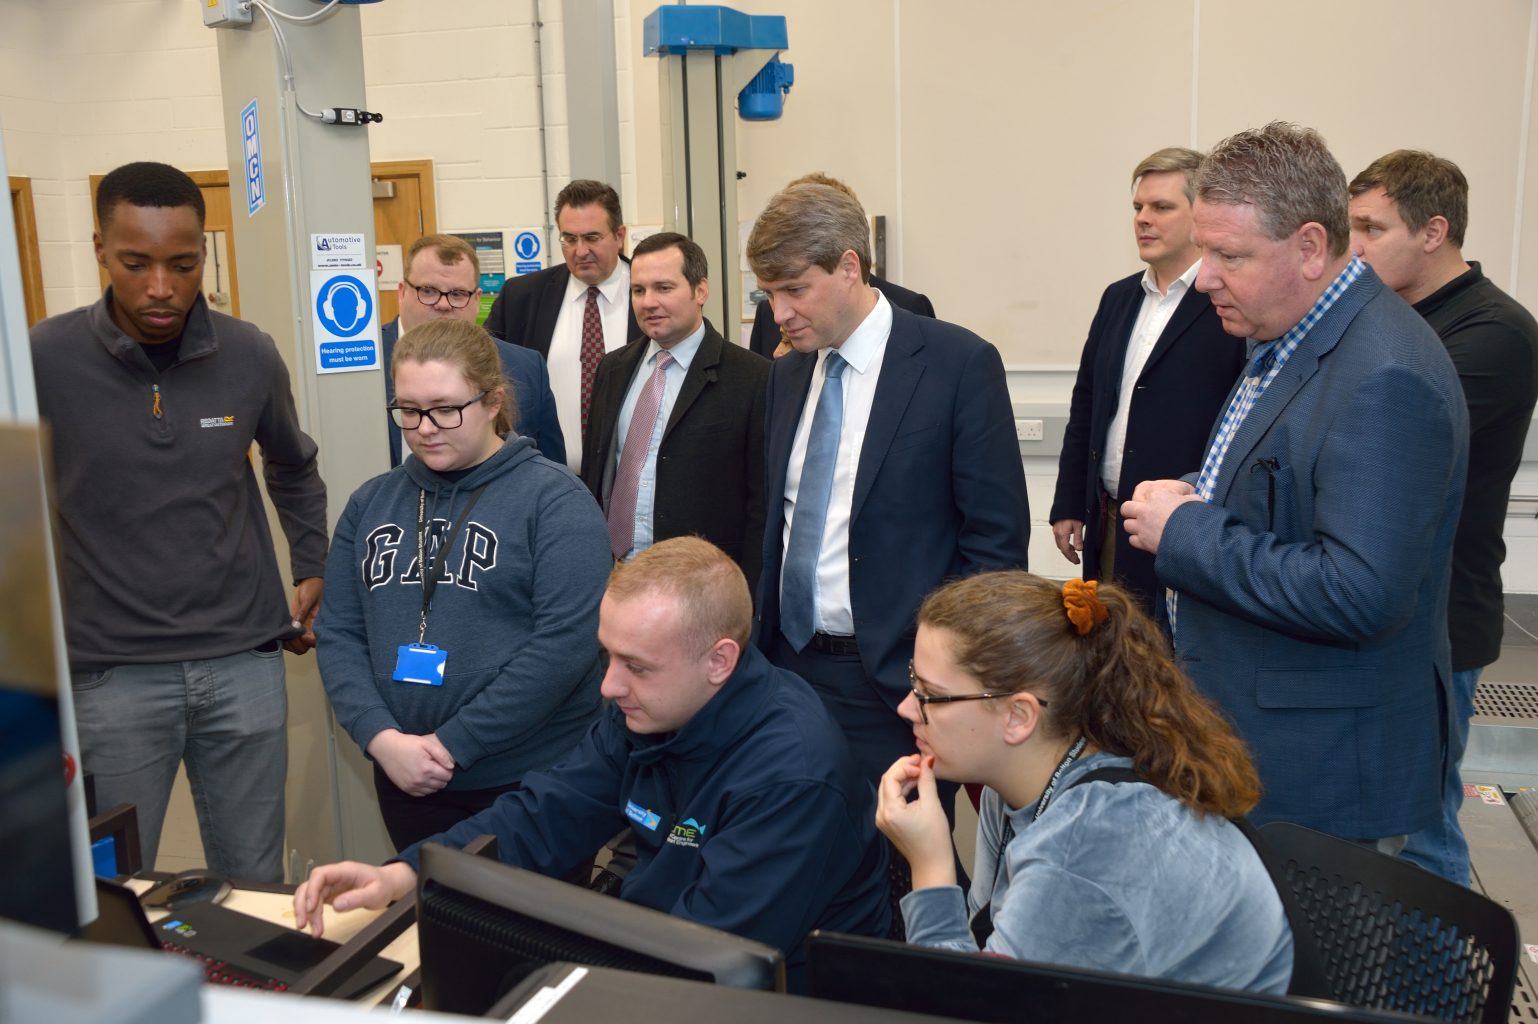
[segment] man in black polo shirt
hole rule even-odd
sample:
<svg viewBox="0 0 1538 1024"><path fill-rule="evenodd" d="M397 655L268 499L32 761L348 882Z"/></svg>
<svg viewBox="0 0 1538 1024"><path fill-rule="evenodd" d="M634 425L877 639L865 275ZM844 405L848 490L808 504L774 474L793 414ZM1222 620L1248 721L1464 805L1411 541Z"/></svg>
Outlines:
<svg viewBox="0 0 1538 1024"><path fill-rule="evenodd" d="M1468 263L1461 252L1467 221L1468 182L1455 163L1425 152L1398 150L1377 159L1350 183L1351 246L1381 278L1424 317L1443 341L1458 373L1469 409L1470 443L1467 486L1453 552L1449 609L1454 707L1450 709L1443 817L1437 826L1410 836L1404 857L1463 885L1469 882L1468 850L1457 821L1463 789L1459 772L1480 672L1498 658L1503 630L1503 595L1500 567L1505 555L1502 530L1512 480L1519 466L1538 391L1538 324L1530 313L1483 275L1478 263Z"/></svg>

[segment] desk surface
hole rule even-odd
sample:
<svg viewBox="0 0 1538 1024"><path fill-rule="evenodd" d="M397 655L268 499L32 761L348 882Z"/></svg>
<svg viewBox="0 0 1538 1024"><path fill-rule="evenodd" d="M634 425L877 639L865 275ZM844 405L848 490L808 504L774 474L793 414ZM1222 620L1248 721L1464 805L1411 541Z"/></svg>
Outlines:
<svg viewBox="0 0 1538 1024"><path fill-rule="evenodd" d="M291 928L295 925L292 893L235 888L221 905L229 909ZM413 923L379 954L384 957L404 964L402 971L355 1002L360 1005L371 1007L394 991L404 977L417 969L420 961L416 927ZM323 909L325 931L324 938L344 944L379 915L379 911L357 909L340 913L328 906ZM129 887L141 894L154 886L155 881L135 878L127 882ZM167 911L155 908L145 908L150 920L154 922L167 916Z"/></svg>

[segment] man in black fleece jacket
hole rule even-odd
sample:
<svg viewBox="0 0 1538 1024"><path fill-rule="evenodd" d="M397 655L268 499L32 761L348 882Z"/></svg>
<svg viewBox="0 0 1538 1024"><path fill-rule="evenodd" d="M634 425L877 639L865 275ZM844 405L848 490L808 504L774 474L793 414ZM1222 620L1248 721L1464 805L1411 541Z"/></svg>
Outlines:
<svg viewBox="0 0 1538 1024"><path fill-rule="evenodd" d="M40 414L51 430L65 621L83 768L94 775L99 805L136 804L144 864L153 866L177 764L186 759L208 865L224 875L263 881L281 879L286 763L286 698L281 641L297 654L314 645L309 625L320 599L327 544L324 486L317 472L317 445L299 428L286 369L271 338L251 325L210 310L202 296L204 202L190 177L164 164L134 163L109 173L98 185L96 253L112 284L99 302L39 323L30 333ZM295 596L287 602L250 453L253 442L261 447L265 480L290 545Z"/></svg>

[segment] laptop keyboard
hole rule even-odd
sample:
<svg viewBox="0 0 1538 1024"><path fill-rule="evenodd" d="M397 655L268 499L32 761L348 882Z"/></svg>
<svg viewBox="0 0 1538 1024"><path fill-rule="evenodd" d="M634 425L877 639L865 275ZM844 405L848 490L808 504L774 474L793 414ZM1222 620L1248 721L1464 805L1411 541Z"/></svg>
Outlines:
<svg viewBox="0 0 1538 1024"><path fill-rule="evenodd" d="M289 987L286 983L247 972L232 966L221 960L216 960L178 943L162 940L162 948L166 951L202 962L205 979L208 983L274 991L286 991Z"/></svg>

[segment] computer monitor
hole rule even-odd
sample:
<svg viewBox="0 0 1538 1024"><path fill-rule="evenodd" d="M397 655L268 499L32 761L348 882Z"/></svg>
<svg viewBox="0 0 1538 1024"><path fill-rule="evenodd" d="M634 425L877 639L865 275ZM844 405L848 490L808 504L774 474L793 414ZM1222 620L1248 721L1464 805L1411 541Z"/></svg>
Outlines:
<svg viewBox="0 0 1538 1024"><path fill-rule="evenodd" d="M418 892L418 920L423 1008L470 1014L482 1014L538 966L561 961L669 976L742 988L784 991L784 964L780 950L563 882L434 844L423 847Z"/></svg>
<svg viewBox="0 0 1538 1024"><path fill-rule="evenodd" d="M938 950L878 939L814 932L808 939L809 994L815 998L983 1022L1013 1022L1028 1018L1034 1024L1080 1024L1085 1021L1136 1020L1141 1024L1316 1024L1327 1021L1378 1024L1424 1020L1396 1013L1364 1010L1326 1001L1276 996L967 953Z"/></svg>

